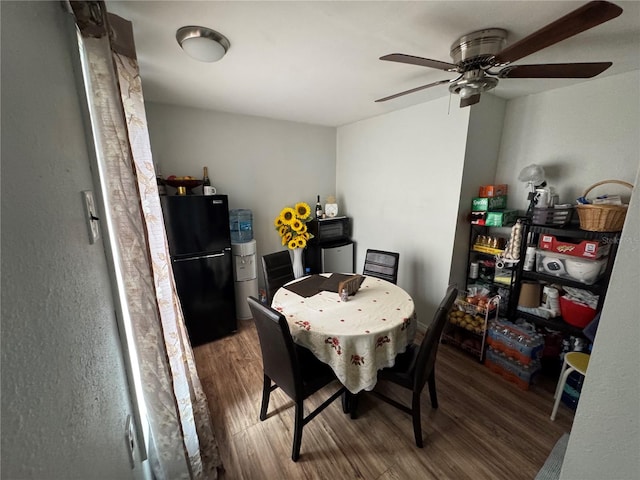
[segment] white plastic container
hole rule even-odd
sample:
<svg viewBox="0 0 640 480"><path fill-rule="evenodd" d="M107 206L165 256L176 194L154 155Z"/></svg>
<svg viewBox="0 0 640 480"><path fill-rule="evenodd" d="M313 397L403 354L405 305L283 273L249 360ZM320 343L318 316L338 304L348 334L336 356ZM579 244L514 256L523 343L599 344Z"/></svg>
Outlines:
<svg viewBox="0 0 640 480"><path fill-rule="evenodd" d="M576 281L589 285L594 283L603 275L606 265L607 258L595 260L554 253L543 250L537 250L536 255L536 271L540 273Z"/></svg>

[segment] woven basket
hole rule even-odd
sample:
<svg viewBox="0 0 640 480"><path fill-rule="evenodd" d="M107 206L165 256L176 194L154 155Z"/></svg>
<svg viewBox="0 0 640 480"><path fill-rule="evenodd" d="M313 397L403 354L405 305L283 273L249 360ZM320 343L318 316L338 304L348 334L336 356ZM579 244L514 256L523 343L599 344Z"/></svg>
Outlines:
<svg viewBox="0 0 640 480"><path fill-rule="evenodd" d="M627 212L627 205L588 204L584 205L580 204L576 206L580 221L580 228L584 230L602 232L617 232L622 230ZM633 189L633 185L624 181L614 180L605 180L594 184L587 189L582 196L586 197L591 190L598 186L605 184L618 184Z"/></svg>

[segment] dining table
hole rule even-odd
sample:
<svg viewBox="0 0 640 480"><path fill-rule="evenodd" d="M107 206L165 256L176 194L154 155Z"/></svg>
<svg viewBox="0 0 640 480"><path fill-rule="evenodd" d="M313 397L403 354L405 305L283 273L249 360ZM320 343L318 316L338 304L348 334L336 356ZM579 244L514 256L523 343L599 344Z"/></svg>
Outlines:
<svg viewBox="0 0 640 480"><path fill-rule="evenodd" d="M396 356L404 351L414 340L417 324L417 318L414 303L410 295L400 287L385 280L370 276L360 276L360 288L345 301L341 297L338 290L341 281L353 278L351 274L332 273L306 276L287 283L274 294L271 307L284 315L288 323L294 342L310 350L317 358L331 367L339 381L353 394L371 390L376 386L378 370L394 365Z"/></svg>

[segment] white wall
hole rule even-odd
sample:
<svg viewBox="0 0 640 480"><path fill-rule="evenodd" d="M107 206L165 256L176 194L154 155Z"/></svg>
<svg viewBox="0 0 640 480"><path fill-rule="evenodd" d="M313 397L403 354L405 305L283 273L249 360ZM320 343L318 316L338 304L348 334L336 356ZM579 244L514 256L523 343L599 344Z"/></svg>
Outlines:
<svg viewBox="0 0 640 480"><path fill-rule="evenodd" d="M362 271L366 249L371 248L400 252L399 277L398 283L414 297L420 322L428 326L432 314L445 292L449 277L464 160L469 110L451 106L447 97L338 128L337 156L337 184L342 206L355 222L353 236L356 243L356 271Z"/></svg>
<svg viewBox="0 0 640 480"><path fill-rule="evenodd" d="M4 2L0 4L2 24L2 331L2 477L10 479L33 478L61 479L134 478L140 471L130 469L124 433L126 417L131 411L105 257L102 243L89 245L80 192L93 188L78 94L73 73L74 27L58 2ZM25 35L25 31L37 31L37 35Z"/></svg>
<svg viewBox="0 0 640 480"><path fill-rule="evenodd" d="M324 205L327 196L336 194L336 129L256 117L201 110L147 102L146 109L154 162L165 177L172 175L191 175L201 179L203 166L208 166L211 181L219 193L229 195L230 208L247 208L253 211L254 238L257 242L258 256L283 249L272 222L284 206L293 206L296 202L305 201L313 208L319 194Z"/></svg>
<svg viewBox="0 0 640 480"><path fill-rule="evenodd" d="M458 218L454 243L454 249L449 282L463 287L466 282L470 230L469 215L473 198L478 196L479 186L493 184L498 159L503 127L503 123L506 101L490 94L484 94L478 104L473 105L470 109L469 123L466 144L463 174L460 191Z"/></svg>
<svg viewBox="0 0 640 480"><path fill-rule="evenodd" d="M560 478L568 480L640 479L640 377L638 371L638 359L640 355L640 322L638 316L640 305L638 290L640 283L640 195L636 192L632 197L598 331L565 457ZM640 182L640 170L635 179L635 186Z"/></svg>
<svg viewBox="0 0 640 480"><path fill-rule="evenodd" d="M517 180L518 174L523 167L533 163L541 164L545 169L548 184L557 188L561 203L572 203L591 185L604 179L618 179L633 183L638 166L640 110L640 73L637 71L590 81L574 86L509 101L507 105L500 157L496 174L496 182L509 184L509 203L526 210L527 202L526 185ZM595 194L617 191L629 196L629 189L600 187Z"/></svg>

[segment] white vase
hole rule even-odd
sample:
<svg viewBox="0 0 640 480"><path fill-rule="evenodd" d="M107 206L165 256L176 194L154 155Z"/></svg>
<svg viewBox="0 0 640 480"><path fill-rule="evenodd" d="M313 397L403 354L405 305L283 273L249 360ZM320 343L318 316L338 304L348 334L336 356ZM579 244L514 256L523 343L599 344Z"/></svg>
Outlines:
<svg viewBox="0 0 640 480"><path fill-rule="evenodd" d="M295 248L293 251L293 268L294 276L296 279L304 276L304 270L302 258L303 253L303 249L299 248Z"/></svg>

